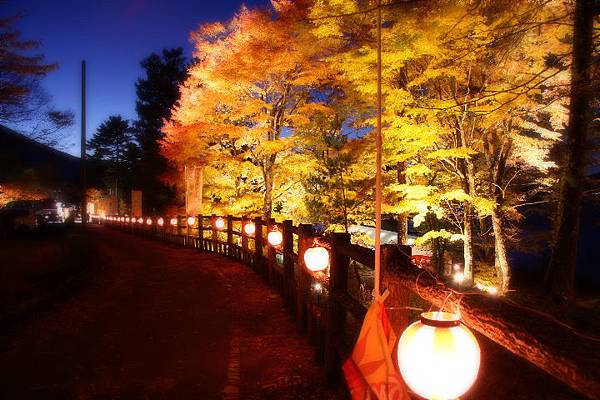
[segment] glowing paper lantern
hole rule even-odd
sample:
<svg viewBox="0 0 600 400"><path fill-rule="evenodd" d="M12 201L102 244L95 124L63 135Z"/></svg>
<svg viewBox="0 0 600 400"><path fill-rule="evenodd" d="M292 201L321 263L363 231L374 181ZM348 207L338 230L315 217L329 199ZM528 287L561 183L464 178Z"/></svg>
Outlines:
<svg viewBox="0 0 600 400"><path fill-rule="evenodd" d="M215 228L219 230L223 229L225 225L225 222L223 218L219 217L215 220Z"/></svg>
<svg viewBox="0 0 600 400"><path fill-rule="evenodd" d="M399 340L397 353L399 369L407 385L417 394L428 399L454 399L464 394L476 380L480 363L480 349L476 339L469 329L462 324L459 315L445 312L428 312L421 314L420 320L410 325L404 332Z"/></svg>
<svg viewBox="0 0 600 400"><path fill-rule="evenodd" d="M164 224L164 220L161 216L159 219L158 217L157 223L159 226L163 226Z"/></svg>
<svg viewBox="0 0 600 400"><path fill-rule="evenodd" d="M170 223L173 226L177 226L178 222L178 219L176 218L171 218Z"/></svg>
<svg viewBox="0 0 600 400"><path fill-rule="evenodd" d="M142 217L139 217L137 221L138 223L139 224L143 224L144 221Z"/></svg>
<svg viewBox="0 0 600 400"><path fill-rule="evenodd" d="M146 223L148 225L152 225L152 221L153 222L151 218L147 218Z"/></svg>
<svg viewBox="0 0 600 400"><path fill-rule="evenodd" d="M126 217L126 223L130 223L130 217Z"/></svg>
<svg viewBox="0 0 600 400"><path fill-rule="evenodd" d="M306 266L310 271L314 272L323 271L328 267L329 263L329 253L327 249L321 246L317 245L307 249L304 254L304 261Z"/></svg>
<svg viewBox="0 0 600 400"><path fill-rule="evenodd" d="M276 228L272 231L268 233L267 237L269 244L270 244L275 247L279 246L282 243L283 239L282 232L281 232L275 227Z"/></svg>
<svg viewBox="0 0 600 400"><path fill-rule="evenodd" d="M246 235L250 236L254 234L256 230L256 226L255 225L251 220L244 225L244 231L246 234Z"/></svg>
<svg viewBox="0 0 600 400"><path fill-rule="evenodd" d="M463 282L465 278L463 273L459 272L458 272L453 275L453 277L454 281L458 283L462 283Z"/></svg>
<svg viewBox="0 0 600 400"><path fill-rule="evenodd" d="M193 226L195 223L195 217L191 216L187 218L187 223L189 226Z"/></svg>

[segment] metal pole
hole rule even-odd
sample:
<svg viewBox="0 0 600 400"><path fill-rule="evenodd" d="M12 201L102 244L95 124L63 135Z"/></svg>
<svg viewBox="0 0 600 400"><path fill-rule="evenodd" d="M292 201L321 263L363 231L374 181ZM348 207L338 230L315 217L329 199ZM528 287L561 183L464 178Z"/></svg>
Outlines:
<svg viewBox="0 0 600 400"><path fill-rule="evenodd" d="M381 0L378 0L377 17L377 118L376 141L376 204L375 210L376 218L375 247L375 265L374 288L374 296L377 300L380 296L381 254L381 245L380 241L381 227L381 184L382 156L382 88L382 53L381 49L382 45L381 34Z"/></svg>
<svg viewBox="0 0 600 400"><path fill-rule="evenodd" d="M86 170L86 64L85 60L82 60L81 69L81 93L82 97L81 106L81 154L80 158L81 176L81 191L82 189L81 198L81 205L82 225L87 225L87 193Z"/></svg>

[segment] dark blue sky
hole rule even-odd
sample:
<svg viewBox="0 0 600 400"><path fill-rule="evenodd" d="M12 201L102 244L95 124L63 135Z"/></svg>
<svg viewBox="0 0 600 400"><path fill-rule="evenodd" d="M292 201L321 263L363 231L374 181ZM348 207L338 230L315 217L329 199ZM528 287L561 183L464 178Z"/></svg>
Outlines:
<svg viewBox="0 0 600 400"><path fill-rule="evenodd" d="M88 138L92 135L98 125L110 114L120 114L129 119L135 118L135 80L143 74L138 63L152 52L167 47L184 47L189 57L192 49L188 39L189 33L202 23L228 19L244 4L251 6L268 4L268 0L112 0L8 0L0 9L5 17L21 11L26 15L17 26L25 39L33 39L42 41L41 51L46 57L47 62L57 62L60 68L44 79L44 87L53 97L53 102L58 109L71 109L77 116L76 124L64 132L68 137L65 143L69 145L65 150L75 154L79 153L80 77L80 66L82 58L87 60L88 86Z"/></svg>

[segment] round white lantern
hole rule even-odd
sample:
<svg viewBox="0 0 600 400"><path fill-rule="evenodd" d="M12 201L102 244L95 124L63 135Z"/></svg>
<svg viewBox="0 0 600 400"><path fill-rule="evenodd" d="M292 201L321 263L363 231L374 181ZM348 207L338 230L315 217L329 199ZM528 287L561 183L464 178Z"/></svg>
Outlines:
<svg viewBox="0 0 600 400"><path fill-rule="evenodd" d="M405 382L412 391L427 399L455 399L467 392L477 378L480 362L480 350L477 340L468 328L461 323L460 317L456 314L444 312L427 312L421 314L420 320L410 325L404 332L399 340L397 353L399 369Z"/></svg>
<svg viewBox="0 0 600 400"><path fill-rule="evenodd" d="M215 220L215 228L219 230L223 229L225 226L225 222L223 218L219 217Z"/></svg>
<svg viewBox="0 0 600 400"><path fill-rule="evenodd" d="M173 226L177 226L178 222L178 219L176 218L171 218L170 223Z"/></svg>
<svg viewBox="0 0 600 400"><path fill-rule="evenodd" d="M143 224L144 221L142 217L138 218L137 222L139 223L137 224Z"/></svg>
<svg viewBox="0 0 600 400"><path fill-rule="evenodd" d="M328 250L324 247L316 245L316 246L307 249L304 254L304 261L306 266L310 271L315 272L323 271L328 267L329 263L329 254Z"/></svg>
<svg viewBox="0 0 600 400"><path fill-rule="evenodd" d="M152 220L151 218L147 218L146 223L148 225L152 225Z"/></svg>
<svg viewBox="0 0 600 400"><path fill-rule="evenodd" d="M277 229L277 227L275 227L275 229L269 232L267 236L267 237L269 244L275 247L280 246L283 240L282 232Z"/></svg>
<svg viewBox="0 0 600 400"><path fill-rule="evenodd" d="M158 217L157 223L159 226L163 226L164 224L164 220L161 216L159 219Z"/></svg>
<svg viewBox="0 0 600 400"><path fill-rule="evenodd" d="M255 225L251 220L244 225L244 231L246 234L246 235L250 236L254 234L256 230L256 226Z"/></svg>
<svg viewBox="0 0 600 400"><path fill-rule="evenodd" d="M187 218L187 223L189 226L193 226L195 223L195 217L191 216Z"/></svg>

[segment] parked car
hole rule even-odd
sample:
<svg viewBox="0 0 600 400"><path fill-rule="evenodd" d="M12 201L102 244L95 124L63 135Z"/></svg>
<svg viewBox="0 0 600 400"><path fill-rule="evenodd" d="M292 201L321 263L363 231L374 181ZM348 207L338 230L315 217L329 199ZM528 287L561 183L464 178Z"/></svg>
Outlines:
<svg viewBox="0 0 600 400"><path fill-rule="evenodd" d="M38 219L36 215L37 206L37 202L30 200L19 200L17 201L10 202L0 209L0 230L5 231L28 231L38 229Z"/></svg>
<svg viewBox="0 0 600 400"><path fill-rule="evenodd" d="M55 224L64 222L62 216L56 206L56 202L50 199L43 200L19 200L10 202L0 209L0 230L5 231L28 231L35 230L49 224Z"/></svg>

